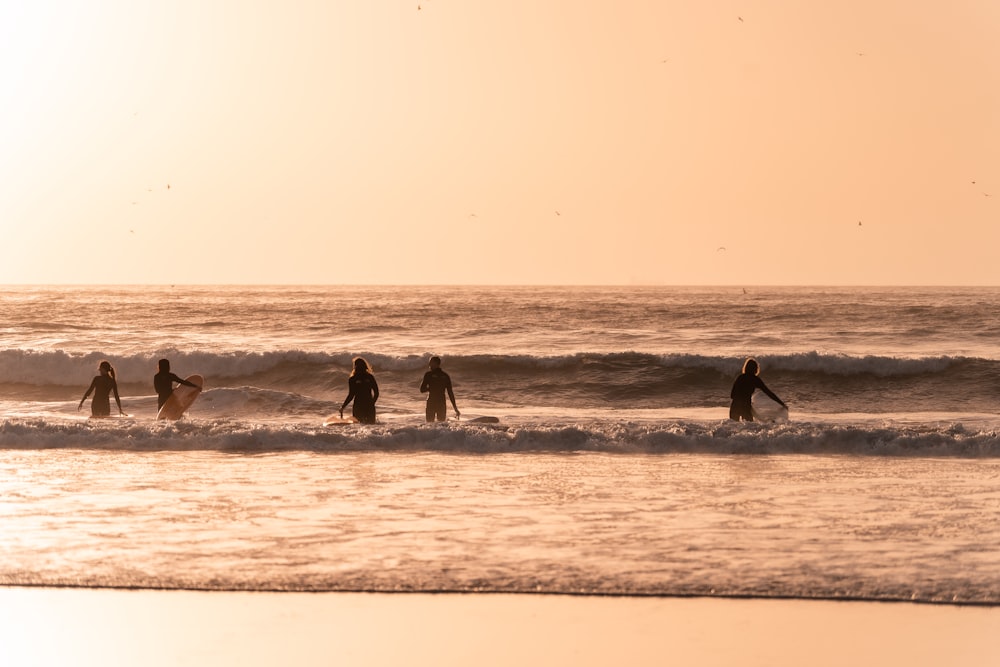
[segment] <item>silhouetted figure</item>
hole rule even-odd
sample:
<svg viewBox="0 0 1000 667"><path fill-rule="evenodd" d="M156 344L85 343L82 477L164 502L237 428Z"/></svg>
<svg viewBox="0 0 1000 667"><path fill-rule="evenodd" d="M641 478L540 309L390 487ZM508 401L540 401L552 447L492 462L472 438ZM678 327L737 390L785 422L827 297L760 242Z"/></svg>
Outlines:
<svg viewBox="0 0 1000 667"><path fill-rule="evenodd" d="M170 362L166 359L160 359L158 362L158 372L154 376L153 380L154 388L158 396L157 403L157 409L159 410L169 398L173 392L174 388L174 383L197 388L197 385L181 378L170 371Z"/></svg>
<svg viewBox="0 0 1000 667"><path fill-rule="evenodd" d="M340 416L343 417L343 412L348 404L354 401L352 413L359 423L368 424L376 424L376 411L375 404L379 396L379 388L368 364L363 358L358 357L354 359L354 368L348 381L349 392L340 409Z"/></svg>
<svg viewBox="0 0 1000 667"><path fill-rule="evenodd" d="M78 410L82 408L83 404L91 393L94 393L91 405L92 411L92 417L110 417L110 395L113 393L120 415L124 415L122 408L117 386L115 370L107 360L99 363L99 375L95 376L80 402Z"/></svg>
<svg viewBox="0 0 1000 667"><path fill-rule="evenodd" d="M748 358L745 362L741 373L734 382L731 391L730 419L738 421L742 420L753 421L752 406L751 399L756 389L761 389L765 394L778 403L787 408L784 402L768 388L759 376L759 364L752 358Z"/></svg>
<svg viewBox="0 0 1000 667"><path fill-rule="evenodd" d="M441 369L441 357L433 356L429 361L430 370L425 373L420 388L421 393L428 393L426 405L426 422L447 421L447 406L445 397L446 392L455 412L456 418L461 417L456 403L451 380L449 375Z"/></svg>

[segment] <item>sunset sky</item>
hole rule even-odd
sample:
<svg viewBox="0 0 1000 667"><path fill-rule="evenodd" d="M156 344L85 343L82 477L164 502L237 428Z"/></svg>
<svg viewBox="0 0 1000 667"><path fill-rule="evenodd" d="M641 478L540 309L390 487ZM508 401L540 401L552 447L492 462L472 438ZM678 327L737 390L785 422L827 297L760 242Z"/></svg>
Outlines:
<svg viewBox="0 0 1000 667"><path fill-rule="evenodd" d="M869 0L811 1L402 0L246 1L39 0L0 3L0 283L619 284L1000 284L1000 4L996 0L910 1Z"/></svg>

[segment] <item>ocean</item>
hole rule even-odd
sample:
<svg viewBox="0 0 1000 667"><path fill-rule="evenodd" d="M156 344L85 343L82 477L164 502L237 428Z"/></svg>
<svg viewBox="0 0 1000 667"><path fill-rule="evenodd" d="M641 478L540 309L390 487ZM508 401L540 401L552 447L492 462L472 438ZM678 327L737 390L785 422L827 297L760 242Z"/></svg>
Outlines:
<svg viewBox="0 0 1000 667"><path fill-rule="evenodd" d="M91 286L6 286L0 297L0 584L197 590L478 592L895 600L991 605L1000 603L1000 353L1000 288ZM748 355L760 361L762 380L790 406L790 420L782 423L735 423L728 419L729 389ZM377 425L322 426L346 398L351 361L358 354L370 361L381 390ZM168 358L177 375L204 375L205 390L181 421L157 422L152 380L159 358ZM452 378L462 419L427 425L419 386L429 356L437 354ZM77 405L103 359L115 367L125 416L93 421Z"/></svg>

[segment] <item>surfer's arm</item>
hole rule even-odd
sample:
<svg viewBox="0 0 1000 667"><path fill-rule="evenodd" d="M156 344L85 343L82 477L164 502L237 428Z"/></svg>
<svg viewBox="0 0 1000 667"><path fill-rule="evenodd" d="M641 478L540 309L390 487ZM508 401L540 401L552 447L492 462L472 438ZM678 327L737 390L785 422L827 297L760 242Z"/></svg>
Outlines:
<svg viewBox="0 0 1000 667"><path fill-rule="evenodd" d="M379 388L377 382L372 377L373 393L373 403L377 401L379 397Z"/></svg>
<svg viewBox="0 0 1000 667"><path fill-rule="evenodd" d="M457 406L453 389L450 381L446 386L446 390L451 403L456 414L456 416L461 416Z"/></svg>
<svg viewBox="0 0 1000 667"><path fill-rule="evenodd" d="M757 384L758 388L762 390L766 395L779 404L786 408L788 406L775 394L765 385L763 381L757 378Z"/></svg>
<svg viewBox="0 0 1000 667"><path fill-rule="evenodd" d="M117 383L115 380L112 380L112 389L115 400L120 414L123 414L122 406L118 390Z"/></svg>
<svg viewBox="0 0 1000 667"><path fill-rule="evenodd" d="M83 396L78 407L78 411L83 404L95 388L97 380L96 376Z"/></svg>
<svg viewBox="0 0 1000 667"><path fill-rule="evenodd" d="M349 391L347 396L342 404L340 410L340 414L342 418L343 412L347 406L355 397L355 385L352 377L349 381Z"/></svg>
<svg viewBox="0 0 1000 667"><path fill-rule="evenodd" d="M182 378L171 372L170 380L179 384L191 387L197 387L197 385Z"/></svg>
<svg viewBox="0 0 1000 667"><path fill-rule="evenodd" d="M428 374L429 373L425 373L421 384L419 389L421 393L425 393L429 391Z"/></svg>

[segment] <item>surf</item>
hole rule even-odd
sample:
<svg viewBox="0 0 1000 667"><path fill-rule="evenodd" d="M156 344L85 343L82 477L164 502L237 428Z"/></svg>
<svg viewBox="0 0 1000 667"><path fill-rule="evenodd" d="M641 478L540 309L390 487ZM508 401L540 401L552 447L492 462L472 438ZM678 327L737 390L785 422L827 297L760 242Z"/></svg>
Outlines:
<svg viewBox="0 0 1000 667"><path fill-rule="evenodd" d="M0 450L34 450L63 449L143 451L182 451L197 450L259 454L283 451L303 451L332 454L349 451L423 451L485 454L598 452L628 454L665 455L674 453L705 454L904 456L978 458L1000 458L1000 436L995 424L966 424L952 420L932 423L873 422L865 424L807 421L774 424L740 423L723 420L663 420L541 421L501 415L498 423L478 423L470 419L427 424L420 415L411 413L384 416L377 425L322 426L322 416L292 424L228 418L186 418L176 422L155 421L152 416L98 420L18 417L0 420Z"/></svg>

